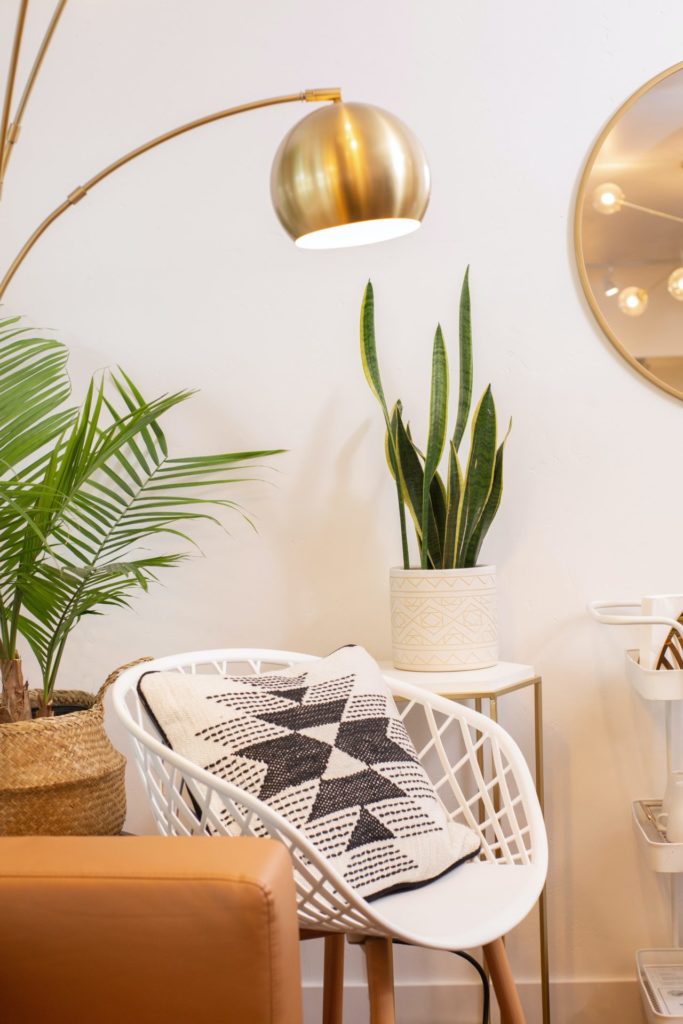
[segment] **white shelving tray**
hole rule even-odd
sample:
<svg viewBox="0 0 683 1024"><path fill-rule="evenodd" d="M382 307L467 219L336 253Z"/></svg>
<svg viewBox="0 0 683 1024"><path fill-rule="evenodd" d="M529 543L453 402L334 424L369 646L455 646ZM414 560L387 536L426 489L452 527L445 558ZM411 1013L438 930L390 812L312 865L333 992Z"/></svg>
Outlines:
<svg viewBox="0 0 683 1024"><path fill-rule="evenodd" d="M683 700L683 669L659 670L642 668L639 662L639 651L629 649L626 653L626 673L632 684L641 697L647 700L669 701L676 700Z"/></svg>
<svg viewBox="0 0 683 1024"><path fill-rule="evenodd" d="M644 967L653 966L663 967L672 966L683 969L683 949L677 948L671 949L647 949L637 951L636 956L637 971L644 1010L650 1024L657 1024L657 1022L667 1022L667 1024L683 1024L683 1014L669 1014L660 1012L656 1007L649 987L645 980L644 973Z"/></svg>
<svg viewBox="0 0 683 1024"><path fill-rule="evenodd" d="M667 840L664 830L658 823L658 816L661 812L662 800L636 800L632 805L634 822L639 843L644 850L649 865L654 872L665 873L672 873L683 872L683 843L672 843Z"/></svg>

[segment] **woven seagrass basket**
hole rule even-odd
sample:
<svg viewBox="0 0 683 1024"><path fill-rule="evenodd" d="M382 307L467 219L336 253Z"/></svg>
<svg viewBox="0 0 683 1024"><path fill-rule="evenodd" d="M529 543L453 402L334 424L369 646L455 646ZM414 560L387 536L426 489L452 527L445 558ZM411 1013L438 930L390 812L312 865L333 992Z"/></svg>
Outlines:
<svg viewBox="0 0 683 1024"><path fill-rule="evenodd" d="M105 732L103 698L108 687L128 665L113 672L96 695L80 691L56 691L53 698L55 706L86 708L52 717L0 725L0 836L37 835L111 835L120 833L125 815L125 757L114 748Z"/></svg>

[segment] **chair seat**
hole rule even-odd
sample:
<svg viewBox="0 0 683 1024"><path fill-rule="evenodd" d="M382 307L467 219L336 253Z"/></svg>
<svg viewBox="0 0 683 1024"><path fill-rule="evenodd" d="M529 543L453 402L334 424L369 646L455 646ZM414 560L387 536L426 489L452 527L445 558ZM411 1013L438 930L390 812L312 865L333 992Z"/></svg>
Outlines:
<svg viewBox="0 0 683 1024"><path fill-rule="evenodd" d="M465 864L425 886L373 900L370 906L386 926L387 933L415 945L448 950L461 950L484 945L512 930L527 913L540 894L544 881L544 867L537 865L501 865L477 861Z"/></svg>

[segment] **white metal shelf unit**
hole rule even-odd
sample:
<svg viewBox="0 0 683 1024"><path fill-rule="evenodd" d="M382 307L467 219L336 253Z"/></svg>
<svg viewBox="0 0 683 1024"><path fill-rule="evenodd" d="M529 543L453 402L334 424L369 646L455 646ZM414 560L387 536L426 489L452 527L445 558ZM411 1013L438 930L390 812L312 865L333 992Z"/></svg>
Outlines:
<svg viewBox="0 0 683 1024"><path fill-rule="evenodd" d="M636 956L636 964L644 1009L649 1022L665 1021L669 1024L683 1024L683 1016L674 1016L658 1012L644 977L645 967L649 964L683 964L681 941L683 934L683 843L672 843L667 840L661 814L661 799L634 800L632 807L634 826L638 842L649 866L654 872L671 875L673 950L638 950ZM681 743L673 739L681 733L672 729L672 703L683 701L683 669L652 669L641 666L639 650L627 650L625 657L626 676L641 698L648 701L665 702L666 763L668 772L675 766L681 765ZM609 625L636 626L666 625L683 639L683 628L679 622L668 617L642 615L640 602L597 601L588 604L588 610L598 622Z"/></svg>

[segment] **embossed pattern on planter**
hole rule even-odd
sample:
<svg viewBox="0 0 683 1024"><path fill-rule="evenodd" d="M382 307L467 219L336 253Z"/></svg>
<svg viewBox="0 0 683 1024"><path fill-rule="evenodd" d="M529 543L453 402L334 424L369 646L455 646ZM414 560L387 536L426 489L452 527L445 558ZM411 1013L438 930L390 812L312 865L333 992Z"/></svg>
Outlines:
<svg viewBox="0 0 683 1024"><path fill-rule="evenodd" d="M391 613L394 666L400 669L420 671L449 671L482 668L496 664L498 659L496 615L496 586L495 569L483 566L481 570L409 571L391 569Z"/></svg>

